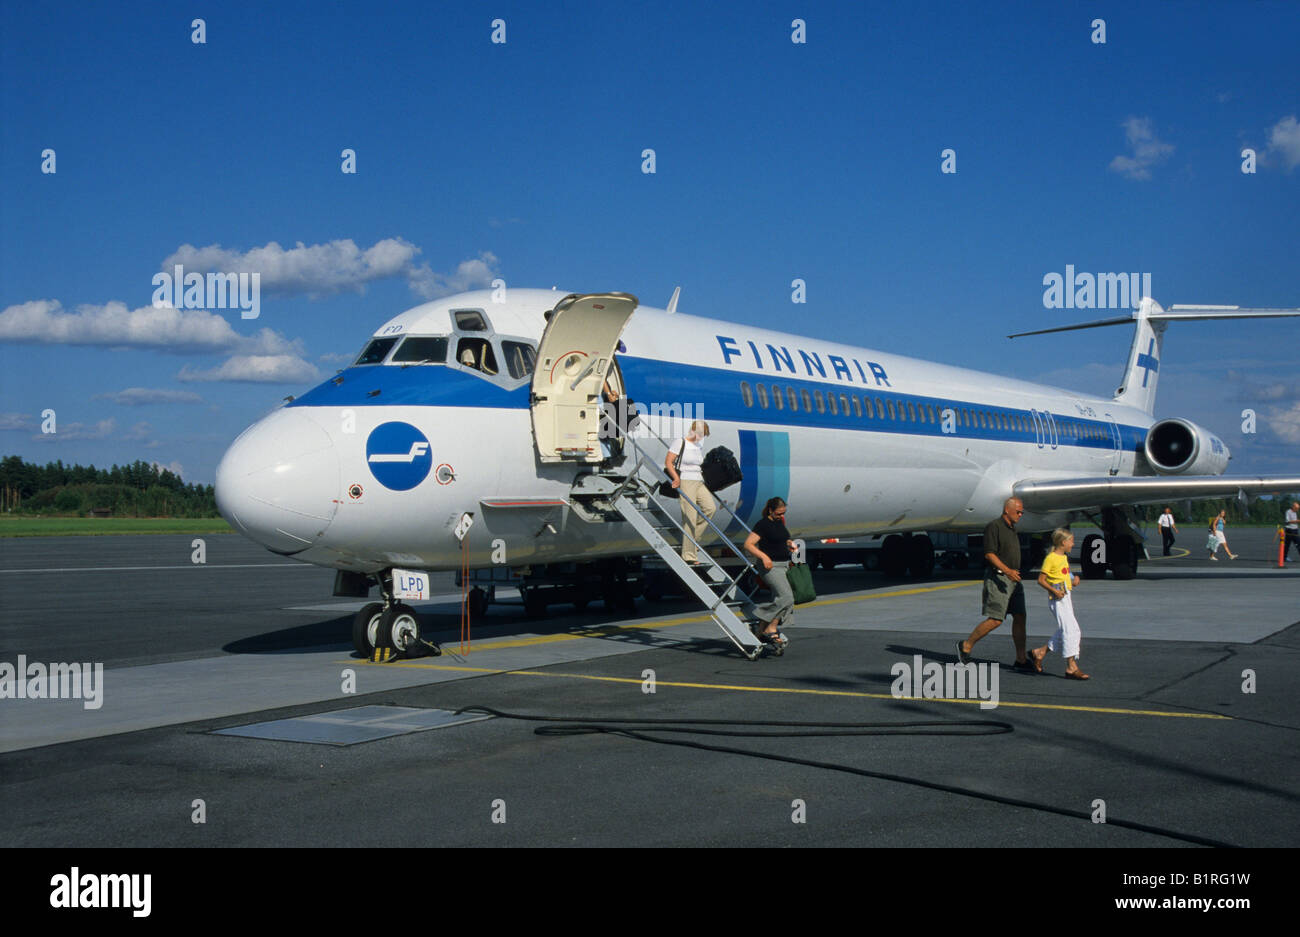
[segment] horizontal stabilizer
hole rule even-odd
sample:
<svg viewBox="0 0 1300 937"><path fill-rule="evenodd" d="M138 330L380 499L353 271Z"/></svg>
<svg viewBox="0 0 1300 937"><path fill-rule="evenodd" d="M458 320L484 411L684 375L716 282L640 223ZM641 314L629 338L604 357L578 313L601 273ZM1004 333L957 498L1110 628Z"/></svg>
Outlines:
<svg viewBox="0 0 1300 937"><path fill-rule="evenodd" d="M1135 478L1096 477L1042 481L1022 481L1013 485L1013 494L1022 501L1027 511L1042 513L1071 510L1091 510L1106 506L1129 504L1146 504L1170 501L1233 497L1240 494L1300 493L1300 476L1156 476Z"/></svg>
<svg viewBox="0 0 1300 937"><path fill-rule="evenodd" d="M1219 305L1174 305L1165 310L1153 304L1143 317L1153 322L1212 320L1300 316L1300 308L1259 308ZM1134 323L1140 317L1137 309L1132 315L1012 334L1011 338Z"/></svg>

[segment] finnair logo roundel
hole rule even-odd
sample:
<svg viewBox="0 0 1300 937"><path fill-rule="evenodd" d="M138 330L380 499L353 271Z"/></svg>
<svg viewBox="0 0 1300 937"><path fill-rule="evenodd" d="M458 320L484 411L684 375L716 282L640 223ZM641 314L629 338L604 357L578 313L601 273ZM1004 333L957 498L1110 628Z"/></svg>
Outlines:
<svg viewBox="0 0 1300 937"><path fill-rule="evenodd" d="M391 490L406 491L419 485L429 474L433 461L428 440L420 430L410 424L395 421L382 424L374 429L368 437L366 448L368 466L372 474L380 484Z"/></svg>

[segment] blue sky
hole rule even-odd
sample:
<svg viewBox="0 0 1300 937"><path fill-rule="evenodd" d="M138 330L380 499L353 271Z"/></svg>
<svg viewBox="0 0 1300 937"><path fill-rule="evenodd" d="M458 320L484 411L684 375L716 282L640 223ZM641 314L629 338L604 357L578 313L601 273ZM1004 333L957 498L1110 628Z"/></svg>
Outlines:
<svg viewBox="0 0 1300 937"><path fill-rule="evenodd" d="M1132 330L1119 328L1008 342L1008 332L1114 315L1113 311L1045 310L1043 276L1064 270L1149 273L1159 302L1300 306L1300 3L757 4L267 3L231 4L6 4L1 12L0 453L104 465L141 458L180 470L186 481L211 482L224 447L251 421L342 365L381 322L421 301L503 277L510 285L627 291L659 307L682 285L681 310L1108 394L1118 383ZM1232 473L1300 471L1300 320L1173 325L1166 340L1157 415L1188 417L1221 433L1234 451ZM183 310L164 321L151 308L154 275L177 261L262 270L260 318L246 322L231 310ZM807 305L790 303L793 278L807 281ZM1245 407L1260 414L1256 435L1240 432ZM44 409L56 410L58 433L39 433ZM1258 152L1258 172L1241 172L1244 147ZM943 149L956 150L956 173L940 172ZM340 172L344 148L356 151L356 174ZM206 43L192 43L193 18L205 19ZM806 21L806 43L791 42L793 19ZM643 149L655 149L656 173L642 173ZM505 44L491 42L493 19L505 20ZM1105 19L1106 43L1093 43L1095 18ZM56 173L41 172L46 149L53 149Z"/></svg>

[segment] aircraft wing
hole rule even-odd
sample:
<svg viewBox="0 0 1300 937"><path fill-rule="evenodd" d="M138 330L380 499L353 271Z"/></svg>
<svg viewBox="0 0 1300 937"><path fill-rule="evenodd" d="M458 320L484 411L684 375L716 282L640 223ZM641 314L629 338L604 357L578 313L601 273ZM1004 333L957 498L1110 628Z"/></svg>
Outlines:
<svg viewBox="0 0 1300 937"><path fill-rule="evenodd" d="M1300 476L1156 476L1152 477L1094 477L1047 480L1029 480L1018 482L1013 486L1013 494L1021 500L1028 511L1044 513L1052 511L1097 509L1103 506L1231 497L1248 494L1291 493L1300 492Z"/></svg>

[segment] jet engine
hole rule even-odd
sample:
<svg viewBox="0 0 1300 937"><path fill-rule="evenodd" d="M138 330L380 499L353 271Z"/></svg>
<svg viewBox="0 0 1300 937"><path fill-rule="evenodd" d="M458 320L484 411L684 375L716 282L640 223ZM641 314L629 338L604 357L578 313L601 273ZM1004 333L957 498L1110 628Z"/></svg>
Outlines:
<svg viewBox="0 0 1300 937"><path fill-rule="evenodd" d="M1144 449L1147 460L1156 472L1163 475L1219 475L1225 471L1230 457L1229 449L1218 437L1201 427L1185 419L1169 418L1151 425L1146 437Z"/></svg>

